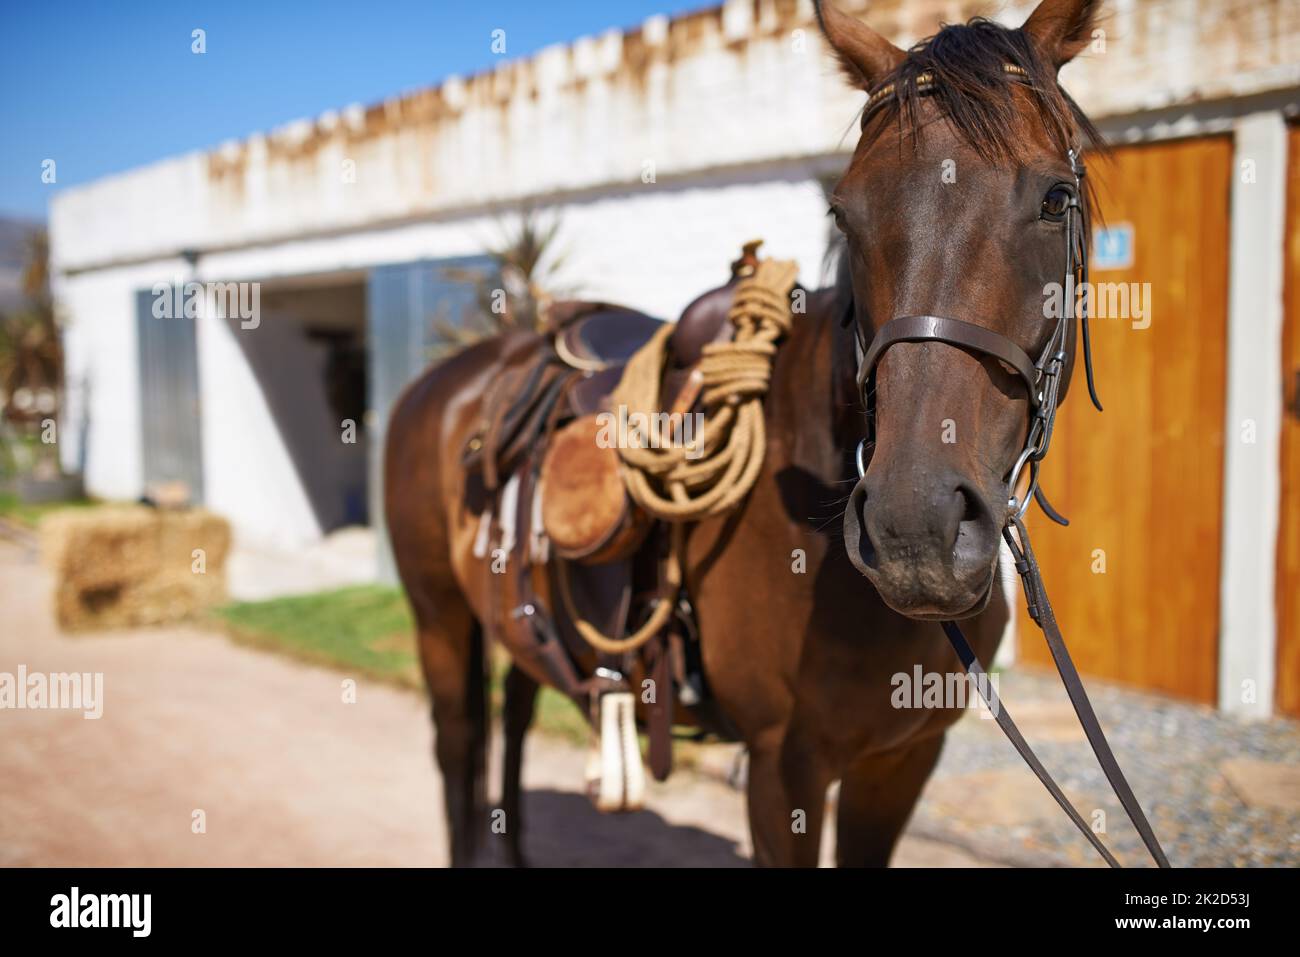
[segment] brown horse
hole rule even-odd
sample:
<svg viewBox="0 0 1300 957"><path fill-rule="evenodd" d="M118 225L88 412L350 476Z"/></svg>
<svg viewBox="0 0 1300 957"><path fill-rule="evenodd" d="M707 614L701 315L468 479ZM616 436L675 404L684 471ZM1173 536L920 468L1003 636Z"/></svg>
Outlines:
<svg viewBox="0 0 1300 957"><path fill-rule="evenodd" d="M909 314L949 315L994 330L1036 356L1052 331L1042 318L1044 289L1066 269L1060 194L1075 187L1066 152L1093 142L1093 129L1056 83L1056 71L1088 43L1095 10L1091 0L1044 0L1021 29L1007 29L982 20L949 27L906 53L826 2L818 6L819 24L851 82L867 91L895 84L890 104L869 114L848 169L834 191L832 212L847 241L842 282L814 294L778 354L766 403L767 455L757 485L738 512L690 528L684 588L697 612L704 669L713 695L749 749L748 807L755 859L766 866L816 864L827 788L838 779L837 858L841 865L885 865L939 754L946 729L962 714L959 708L898 709L890 703L896 674L960 672L935 618L967 618L967 633L981 660L991 660L1010 612L998 583L999 538L1014 460L1026 441L1028 397L1018 377L989 355L936 342L898 342L874 368L873 439L866 473L859 481L853 452L868 430L858 386L855 335L867 344L882 321ZM461 463L461 453L503 364L548 346L537 336L515 334L476 345L430 370L407 390L391 416L386 459L386 510L394 554L417 620L422 666L432 695L437 757L444 779L454 865L469 864L488 833L484 790L487 718L483 649L485 624L501 617L491 606L489 560L474 557L473 543L483 503ZM508 852L521 859L520 762L539 677L515 666L506 680L504 795Z"/></svg>

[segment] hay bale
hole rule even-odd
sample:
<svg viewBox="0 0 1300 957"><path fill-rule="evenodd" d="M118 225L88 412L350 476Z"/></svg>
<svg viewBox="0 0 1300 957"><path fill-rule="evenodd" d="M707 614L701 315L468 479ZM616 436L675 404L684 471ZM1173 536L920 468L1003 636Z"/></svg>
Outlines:
<svg viewBox="0 0 1300 957"><path fill-rule="evenodd" d="M106 506L58 512L47 517L41 524L42 553L55 578L54 602L57 621L66 631L157 624L183 620L226 599L225 564L231 538L227 520L203 509L166 510L135 506ZM203 549L203 573L195 571L195 549Z"/></svg>

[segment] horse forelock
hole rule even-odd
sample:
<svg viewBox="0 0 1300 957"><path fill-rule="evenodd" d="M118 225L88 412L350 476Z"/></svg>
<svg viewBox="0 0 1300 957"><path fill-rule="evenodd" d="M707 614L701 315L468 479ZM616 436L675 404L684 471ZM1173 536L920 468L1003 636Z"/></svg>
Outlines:
<svg viewBox="0 0 1300 957"><path fill-rule="evenodd" d="M1098 130L1058 83L1055 67L1044 59L1023 29L1005 27L980 16L962 24L949 25L913 46L893 74L882 83L893 83L897 94L880 108L888 122L875 127L877 133L893 122L901 125L901 133L915 142L920 135L922 98L931 99L962 138L985 159L997 163L1018 158L1022 150L1014 88L1026 88L1039 118L1052 141L1063 154L1070 147L1096 148L1103 144ZM1004 67L1009 64L1025 72L1019 80L1009 77ZM917 82L924 76L931 78L929 83Z"/></svg>

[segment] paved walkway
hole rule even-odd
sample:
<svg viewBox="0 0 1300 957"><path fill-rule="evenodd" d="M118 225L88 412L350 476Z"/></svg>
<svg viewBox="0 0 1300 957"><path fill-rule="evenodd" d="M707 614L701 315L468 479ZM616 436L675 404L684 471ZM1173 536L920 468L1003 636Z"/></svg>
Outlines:
<svg viewBox="0 0 1300 957"><path fill-rule="evenodd" d="M292 550L244 541L237 535L226 567L228 589L232 600L257 601L375 582L377 538L373 530L366 527L352 526L335 531L318 542Z"/></svg>

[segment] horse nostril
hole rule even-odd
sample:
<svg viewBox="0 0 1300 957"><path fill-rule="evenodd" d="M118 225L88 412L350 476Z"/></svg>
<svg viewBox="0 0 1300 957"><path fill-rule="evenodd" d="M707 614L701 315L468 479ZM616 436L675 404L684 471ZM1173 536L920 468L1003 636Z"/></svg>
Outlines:
<svg viewBox="0 0 1300 957"><path fill-rule="evenodd" d="M859 555L866 566L872 568L876 568L878 563L876 549L872 539L865 511L867 501L867 497L864 491L858 504L859 509L858 514L859 524L862 531L858 549Z"/></svg>
<svg viewBox="0 0 1300 957"><path fill-rule="evenodd" d="M865 479L860 479L851 493L847 504L844 522L845 542L850 560L863 575L878 568L877 552L869 531L866 512L867 494L865 487Z"/></svg>
<svg viewBox="0 0 1300 957"><path fill-rule="evenodd" d="M960 517L955 528L952 545L954 565L977 564L983 561L987 536L991 527L989 510L983 500L975 490L964 484L960 484L955 492L960 499Z"/></svg>
<svg viewBox="0 0 1300 957"><path fill-rule="evenodd" d="M964 501L964 505L961 522L976 521L982 517L984 512L980 499L969 489L963 486L957 490Z"/></svg>

